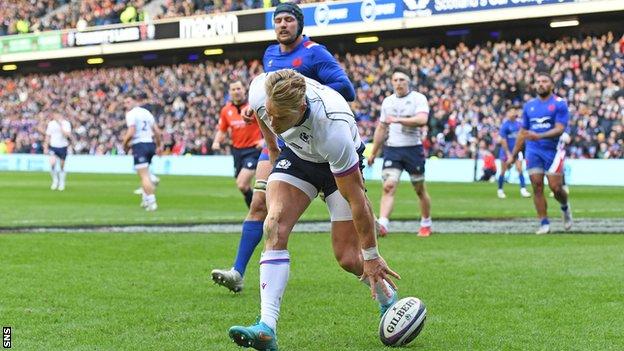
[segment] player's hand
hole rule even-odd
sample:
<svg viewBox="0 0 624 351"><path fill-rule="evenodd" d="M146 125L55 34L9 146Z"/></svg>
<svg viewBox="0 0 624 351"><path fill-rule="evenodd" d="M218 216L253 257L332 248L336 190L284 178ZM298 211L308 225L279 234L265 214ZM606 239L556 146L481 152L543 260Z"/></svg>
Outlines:
<svg viewBox="0 0 624 351"><path fill-rule="evenodd" d="M250 124L254 122L255 120L255 111L248 105L247 104L241 111L241 116L245 122L246 124Z"/></svg>
<svg viewBox="0 0 624 351"><path fill-rule="evenodd" d="M157 156L161 156L163 154L164 148L161 146L159 146L157 147L155 152Z"/></svg>
<svg viewBox="0 0 624 351"><path fill-rule="evenodd" d="M221 148L220 143L219 143L216 141L214 141L211 147L212 150L215 151L220 150Z"/></svg>
<svg viewBox="0 0 624 351"><path fill-rule="evenodd" d="M373 165L375 161L376 155L372 154L368 157L367 162L368 166L372 166Z"/></svg>
<svg viewBox="0 0 624 351"><path fill-rule="evenodd" d="M264 148L265 143L264 139L260 139L256 144L255 147L256 149L261 150Z"/></svg>
<svg viewBox="0 0 624 351"><path fill-rule="evenodd" d="M513 157L512 153L511 152L507 152L506 154L506 158L507 160L511 160Z"/></svg>
<svg viewBox="0 0 624 351"><path fill-rule="evenodd" d="M44 147L43 152L43 154L47 155L48 153L49 155L49 149L48 147Z"/></svg>
<svg viewBox="0 0 624 351"><path fill-rule="evenodd" d="M532 131L527 131L525 134L525 138L529 140L534 141L539 140L540 138L538 134Z"/></svg>
<svg viewBox="0 0 624 351"><path fill-rule="evenodd" d="M390 269L387 265L384 259L381 256L375 259L363 261L363 273L360 280L367 280L370 284L372 298L375 299L376 295L375 286L384 279L396 290L398 290L396 285L390 277L391 276L400 280L400 275ZM386 296L391 297L391 293L384 284L382 284L383 290Z"/></svg>

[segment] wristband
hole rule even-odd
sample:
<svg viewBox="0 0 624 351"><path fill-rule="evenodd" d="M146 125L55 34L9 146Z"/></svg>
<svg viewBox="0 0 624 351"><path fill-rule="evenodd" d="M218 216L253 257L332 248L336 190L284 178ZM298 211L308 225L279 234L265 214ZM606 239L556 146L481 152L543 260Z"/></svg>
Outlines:
<svg viewBox="0 0 624 351"><path fill-rule="evenodd" d="M377 246L374 246L367 249L362 249L362 251L363 259L366 261L373 260L379 258L379 252Z"/></svg>

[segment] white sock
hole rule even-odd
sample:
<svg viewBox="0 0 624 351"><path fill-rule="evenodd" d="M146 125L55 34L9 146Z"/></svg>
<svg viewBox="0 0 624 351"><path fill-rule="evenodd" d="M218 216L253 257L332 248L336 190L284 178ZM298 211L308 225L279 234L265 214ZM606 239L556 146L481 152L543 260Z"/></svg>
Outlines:
<svg viewBox="0 0 624 351"><path fill-rule="evenodd" d="M64 186L66 177L66 172L63 170L58 173L59 175L59 184Z"/></svg>
<svg viewBox="0 0 624 351"><path fill-rule="evenodd" d="M375 287L376 296L376 300L381 304L379 305L387 305L392 299L394 295L395 291L386 280L383 280L383 284L385 285L388 290L394 292L392 296L388 297L385 293L382 288L382 283L377 283ZM367 280L362 280L362 281L366 286L370 288L370 282Z"/></svg>
<svg viewBox="0 0 624 351"><path fill-rule="evenodd" d="M387 228L388 230L389 224L389 219L385 217L381 217L379 218L378 219L378 223L383 226Z"/></svg>
<svg viewBox="0 0 624 351"><path fill-rule="evenodd" d="M289 254L288 250L270 250L262 253L260 263L260 284L261 306L261 321L267 325L275 331L279 314L282 297L289 277L290 263Z"/></svg>
<svg viewBox="0 0 624 351"><path fill-rule="evenodd" d="M145 201L149 204L155 203L156 201L156 199L155 194L150 194L152 195L145 195Z"/></svg>
<svg viewBox="0 0 624 351"><path fill-rule="evenodd" d="M421 216L421 220L420 225L423 227L431 227L432 223L432 221L431 217L426 218L422 217Z"/></svg>
<svg viewBox="0 0 624 351"><path fill-rule="evenodd" d="M50 173L53 183L58 184L58 179L57 172L55 168L52 168L50 171Z"/></svg>

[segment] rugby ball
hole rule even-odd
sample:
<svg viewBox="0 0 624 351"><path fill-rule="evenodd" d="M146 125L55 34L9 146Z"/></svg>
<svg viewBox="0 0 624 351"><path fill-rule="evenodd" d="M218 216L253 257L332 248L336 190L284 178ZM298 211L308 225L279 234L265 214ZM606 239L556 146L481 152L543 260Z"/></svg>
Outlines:
<svg viewBox="0 0 624 351"><path fill-rule="evenodd" d="M421 300L415 297L407 297L400 300L390 307L384 314L381 319L379 327L380 339L384 345L393 347L406 345L416 338L422 330L426 317L426 306Z"/></svg>

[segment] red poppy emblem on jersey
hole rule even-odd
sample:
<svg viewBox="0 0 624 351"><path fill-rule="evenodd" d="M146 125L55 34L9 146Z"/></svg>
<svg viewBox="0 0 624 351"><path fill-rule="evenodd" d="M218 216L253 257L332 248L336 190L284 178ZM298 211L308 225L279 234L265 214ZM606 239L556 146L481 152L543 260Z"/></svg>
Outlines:
<svg viewBox="0 0 624 351"><path fill-rule="evenodd" d="M294 67L298 67L302 65L302 61L301 57L299 57L295 58L292 62L292 66Z"/></svg>
<svg viewBox="0 0 624 351"><path fill-rule="evenodd" d="M548 110L551 111L551 112L555 110L555 105L553 104L549 104L548 106Z"/></svg>

